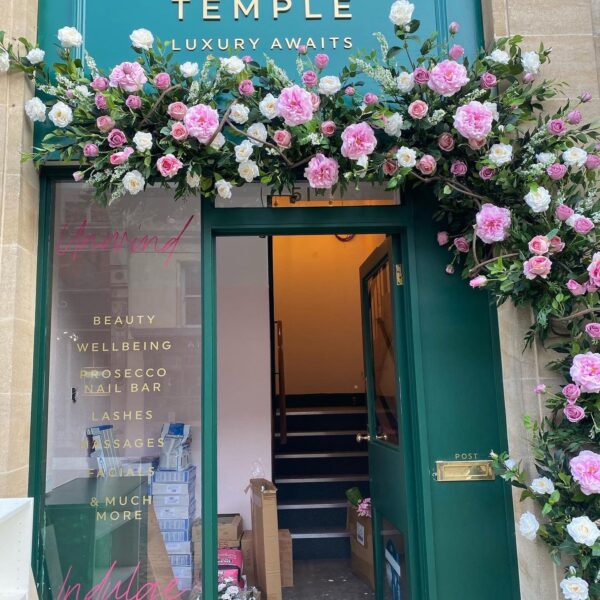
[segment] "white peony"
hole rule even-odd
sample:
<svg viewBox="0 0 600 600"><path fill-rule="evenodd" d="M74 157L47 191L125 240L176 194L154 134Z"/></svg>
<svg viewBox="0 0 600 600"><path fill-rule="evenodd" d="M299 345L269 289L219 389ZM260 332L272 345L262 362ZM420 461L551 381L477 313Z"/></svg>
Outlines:
<svg viewBox="0 0 600 600"><path fill-rule="evenodd" d="M546 494L550 495L555 491L555 487L553 483L550 479L546 477L537 478L532 481L531 486L532 491L538 494Z"/></svg>
<svg viewBox="0 0 600 600"><path fill-rule="evenodd" d="M496 166L501 166L511 162L513 150L511 145L499 143L493 145L490 149L488 159Z"/></svg>
<svg viewBox="0 0 600 600"><path fill-rule="evenodd" d="M76 28L72 27L63 27L57 31L57 36L63 48L69 48L78 47L82 45L83 41L82 35Z"/></svg>
<svg viewBox="0 0 600 600"><path fill-rule="evenodd" d="M249 160L239 164L238 171L239 174L246 182L251 183L255 178L259 176L259 170L257 164L253 160Z"/></svg>
<svg viewBox="0 0 600 600"><path fill-rule="evenodd" d="M397 77L396 82L398 89L401 93L407 93L411 92L415 84L413 74L407 72L403 72Z"/></svg>
<svg viewBox="0 0 600 600"><path fill-rule="evenodd" d="M570 167L583 167L585 164L588 157L588 153L584 150L575 146L564 151L562 155L563 160L566 165Z"/></svg>
<svg viewBox="0 0 600 600"><path fill-rule="evenodd" d="M26 57L30 64L35 65L43 62L45 57L45 53L42 49L38 48L33 48L27 53Z"/></svg>
<svg viewBox="0 0 600 600"><path fill-rule="evenodd" d="M247 122L249 117L249 108L242 104L236 103L238 104L233 105L230 112L230 117L232 121L239 124L243 124Z"/></svg>
<svg viewBox="0 0 600 600"><path fill-rule="evenodd" d="M342 86L340 79L336 76L324 76L319 82L319 92L327 96L331 96L334 95L340 91Z"/></svg>
<svg viewBox="0 0 600 600"><path fill-rule="evenodd" d="M137 170L134 170L127 173L123 178L123 184L125 189L128 193L132 195L136 195L144 189L145 180L141 173Z"/></svg>
<svg viewBox="0 0 600 600"><path fill-rule="evenodd" d="M226 199L230 199L232 196L232 187L233 187L231 183L223 179L217 181L215 186L217 193L221 198Z"/></svg>
<svg viewBox="0 0 600 600"><path fill-rule="evenodd" d="M540 213L545 211L549 208L551 201L551 196L547 189L541 186L536 189L531 189L529 193L524 198L525 201L534 213Z"/></svg>
<svg viewBox="0 0 600 600"><path fill-rule="evenodd" d="M404 125L403 116L399 113L395 113L390 117L388 117L385 121L384 131L391 136L400 137L402 133L403 123Z"/></svg>
<svg viewBox="0 0 600 600"><path fill-rule="evenodd" d="M593 547L600 536L600 530L596 524L587 516L581 516L573 519L567 526L567 530L572 539L579 544L583 544L589 547Z"/></svg>
<svg viewBox="0 0 600 600"><path fill-rule="evenodd" d="M254 146L250 140L244 140L241 144L237 145L234 149L237 163L241 163L249 160L252 155L254 150Z"/></svg>
<svg viewBox="0 0 600 600"><path fill-rule="evenodd" d="M37 97L33 97L25 103L25 111L27 115L32 122L44 122L46 119L46 107L44 103Z"/></svg>
<svg viewBox="0 0 600 600"><path fill-rule="evenodd" d="M8 53L3 51L0 51L0 72L6 72L9 70L10 66L10 61Z"/></svg>
<svg viewBox="0 0 600 600"><path fill-rule="evenodd" d="M153 142L153 138L151 133L143 132L138 132L133 136L133 141L136 146L137 151L141 153L148 151L152 148Z"/></svg>
<svg viewBox="0 0 600 600"><path fill-rule="evenodd" d="M147 29L141 28L133 31L129 36L133 47L145 50L149 50L152 48L154 41L154 37L152 33Z"/></svg>
<svg viewBox="0 0 600 600"><path fill-rule="evenodd" d="M226 139L224 135L220 132L219 132L213 141L210 146L214 149L217 150L221 149L226 142Z"/></svg>
<svg viewBox="0 0 600 600"><path fill-rule="evenodd" d="M549 152L543 152L536 154L536 158L539 164L540 164L547 167L555 162L555 156L553 153Z"/></svg>
<svg viewBox="0 0 600 600"><path fill-rule="evenodd" d="M397 152L396 157L398 162L401 167L408 168L413 168L416 164L416 152L414 149L403 146Z"/></svg>
<svg viewBox="0 0 600 600"><path fill-rule="evenodd" d="M538 74L541 66L540 58L538 53L534 51L530 51L522 54L521 62L525 72L534 75Z"/></svg>
<svg viewBox="0 0 600 600"><path fill-rule="evenodd" d="M268 133L266 128L263 123L256 123L248 128L247 133L255 139L250 140L252 144L257 146L262 147L264 142L267 140Z"/></svg>
<svg viewBox="0 0 600 600"><path fill-rule="evenodd" d="M483 103L484 107L491 112L495 121L498 121L500 117L497 103L487 101Z"/></svg>
<svg viewBox="0 0 600 600"><path fill-rule="evenodd" d="M61 128L67 127L73 120L73 116L72 109L67 105L60 101L53 106L48 115L53 124L58 127Z"/></svg>
<svg viewBox="0 0 600 600"><path fill-rule="evenodd" d="M180 71L184 78L191 78L196 76L199 72L199 68L198 63L188 61L180 65Z"/></svg>
<svg viewBox="0 0 600 600"><path fill-rule="evenodd" d="M221 68L231 75L236 75L242 72L245 67L245 63L239 58L235 56L227 58L221 58Z"/></svg>
<svg viewBox="0 0 600 600"><path fill-rule="evenodd" d="M92 96L92 93L86 85L77 85L74 89L75 93L81 97L86 98Z"/></svg>
<svg viewBox="0 0 600 600"><path fill-rule="evenodd" d="M415 7L414 5L406 0L397 0L392 5L389 17L391 22L396 26L403 27L409 24L412 19L412 17Z"/></svg>
<svg viewBox="0 0 600 600"><path fill-rule="evenodd" d="M560 585L563 595L566 600L588 600L589 596L589 586L587 582L579 577L572 576L562 580Z"/></svg>
<svg viewBox="0 0 600 600"><path fill-rule="evenodd" d="M186 181L187 185L191 188L196 188L200 186L200 182L201 182L200 176L188 170L187 174L186 175Z"/></svg>
<svg viewBox="0 0 600 600"><path fill-rule="evenodd" d="M490 54L488 58L492 60L493 62L506 65L509 63L510 58L509 54L505 51L497 49Z"/></svg>
<svg viewBox="0 0 600 600"><path fill-rule="evenodd" d="M519 521L519 530L521 534L527 539L531 541L535 540L537 536L537 532L539 529L540 525L536 518L533 514L529 512L524 512Z"/></svg>
<svg viewBox="0 0 600 600"><path fill-rule="evenodd" d="M277 99L271 94L267 94L264 98L259 104L259 109L261 113L265 117L270 120L277 116Z"/></svg>

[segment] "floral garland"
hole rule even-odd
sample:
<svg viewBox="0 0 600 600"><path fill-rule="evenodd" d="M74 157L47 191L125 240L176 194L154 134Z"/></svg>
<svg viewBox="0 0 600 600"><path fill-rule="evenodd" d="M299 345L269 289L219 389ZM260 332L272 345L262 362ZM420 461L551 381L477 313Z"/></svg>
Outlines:
<svg viewBox="0 0 600 600"><path fill-rule="evenodd" d="M549 50L523 51L520 36L500 39L469 62L454 38L460 25L450 23L448 45L432 35L414 52L419 22L413 18L414 5L405 0L396 0L389 11L398 45L389 47L384 35L376 34L382 51L354 56L338 77L328 73L328 55L311 56L301 47L297 56L298 85L269 58L263 66L250 57L208 58L202 66L192 62L176 65L168 45L155 39L149 30L138 29L129 36L138 60L121 63L105 74L88 55L84 63L71 55L84 41L78 30L67 26L58 31L60 61L50 73L43 50L22 39L11 44L0 33L0 71L19 70L34 80L41 95L26 102L25 111L33 122L51 121L54 127L28 157L38 163L53 156L81 163L73 178L93 186L97 200L108 204L124 194L137 194L149 185L169 186L177 198L190 194L229 199L235 186L256 180L279 191L290 188L302 174L317 191L367 182L381 183L392 189L428 183L440 203L436 217L448 224L438 235L438 243L450 251L448 274L460 268L472 287L488 287L499 304L510 299L517 305L530 305L536 317L526 342L558 333L554 347L562 356L551 365L569 381L558 394L539 385L535 392L544 394L550 415L540 423L525 419L531 433L539 478L531 482L507 454L493 456L497 471L541 507L543 525L529 512L520 521L520 531L528 538L542 537L557 564L569 564L561 588L567 600L600 600L600 456L597 437L600 432L600 324L593 319L599 312L600 277L598 175L600 162L597 127L584 123L578 106L592 98L584 92L574 107L566 100L554 114L542 113L543 102L558 95L561 85L537 79L542 65L549 60ZM358 76L374 79L380 93L362 93Z"/></svg>

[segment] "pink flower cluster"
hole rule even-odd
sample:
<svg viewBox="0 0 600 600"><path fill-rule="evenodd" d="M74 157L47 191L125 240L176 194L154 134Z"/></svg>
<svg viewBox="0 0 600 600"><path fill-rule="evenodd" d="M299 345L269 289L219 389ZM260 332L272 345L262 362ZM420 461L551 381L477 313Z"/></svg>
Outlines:
<svg viewBox="0 0 600 600"><path fill-rule="evenodd" d="M352 160L358 160L373 153L377 145L377 140L375 137L373 129L365 122L351 125L344 130L341 136L343 143L341 150L343 156Z"/></svg>
<svg viewBox="0 0 600 600"><path fill-rule="evenodd" d="M357 512L360 517L368 518L372 518L372 513L371 498L365 498L358 504L357 508Z"/></svg>
<svg viewBox="0 0 600 600"><path fill-rule="evenodd" d="M313 118L314 107L312 97L310 93L296 85L283 89L277 101L277 109L278 115L282 117L288 126L298 126L306 123Z"/></svg>
<svg viewBox="0 0 600 600"><path fill-rule="evenodd" d="M574 357L570 371L571 378L580 388L583 392L592 393L600 393L600 354L596 353L588 352L584 354L579 354Z"/></svg>
<svg viewBox="0 0 600 600"><path fill-rule="evenodd" d="M461 135L470 141L473 140L477 142L485 140L491 131L494 116L491 110L478 101L472 101L467 104L458 108L454 117L454 126Z"/></svg>
<svg viewBox="0 0 600 600"><path fill-rule="evenodd" d="M148 80L145 71L139 63L123 62L112 69L109 77L110 87L118 88L126 92L136 92L141 90Z"/></svg>
<svg viewBox="0 0 600 600"><path fill-rule="evenodd" d="M582 492L586 495L600 494L600 454L587 450L583 450L579 455L570 460L570 466L571 473L574 479L580 486Z"/></svg>
<svg viewBox="0 0 600 600"><path fill-rule="evenodd" d="M485 243L490 244L496 242L503 241L507 235L511 225L511 214L509 209L498 207L490 203L485 203L476 216L476 235Z"/></svg>
<svg viewBox="0 0 600 600"><path fill-rule="evenodd" d="M446 97L450 97L457 93L464 86L469 83L469 79L467 69L462 65L452 60L445 60L437 64L431 71L429 78L428 85L432 90L441 95Z"/></svg>
<svg viewBox="0 0 600 600"><path fill-rule="evenodd" d="M208 105L200 104L191 107L187 109L183 118L185 126L189 135L195 138L202 144L207 144L215 134L219 126L219 116L217 111Z"/></svg>
<svg viewBox="0 0 600 600"><path fill-rule="evenodd" d="M311 159L306 168L304 174L312 188L317 189L330 189L338 182L339 174L339 166L336 160L325 156L320 153Z"/></svg>

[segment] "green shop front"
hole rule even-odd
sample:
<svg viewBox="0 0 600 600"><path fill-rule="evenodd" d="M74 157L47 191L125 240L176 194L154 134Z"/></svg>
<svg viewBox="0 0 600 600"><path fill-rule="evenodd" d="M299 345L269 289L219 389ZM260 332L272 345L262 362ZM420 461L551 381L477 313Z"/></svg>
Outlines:
<svg viewBox="0 0 600 600"><path fill-rule="evenodd" d="M331 581L349 564L355 542L370 550L363 597L415 600L507 600L519 597L511 492L491 472L489 452L507 448L497 320L488 298L445 273L446 252L437 246L433 198L420 188L400 196L370 185L323 198L302 183L287 196L274 196L266 186L251 184L235 190L231 200L174 199L172 189L155 187L105 206L94 203L92 189L73 180L74 167L49 163L42 168L36 345L30 491L36 502L33 566L40 597L58 600L126 599L191 597L217 600L222 541L219 515L241 515L246 533L254 529L249 480L263 478L278 487L279 528L291 532L295 587L261 597L297 599L311 573L306 564L330 568ZM202 61L208 55L269 55L294 74L298 46L330 54L333 73L357 50L374 47L373 32L388 29L387 8L358 0L175 0L87 2L83 0L46 0L40 4L39 46L50 49L60 26L73 25L84 35L85 49L106 69L124 59L131 30L144 27L171 44L179 62ZM461 22L460 42L470 53L482 44L480 5L474 0L425 0L416 4L425 32L446 31L449 20ZM347 489L373 499L368 526L346 523ZM328 597L355 598L341 585Z"/></svg>

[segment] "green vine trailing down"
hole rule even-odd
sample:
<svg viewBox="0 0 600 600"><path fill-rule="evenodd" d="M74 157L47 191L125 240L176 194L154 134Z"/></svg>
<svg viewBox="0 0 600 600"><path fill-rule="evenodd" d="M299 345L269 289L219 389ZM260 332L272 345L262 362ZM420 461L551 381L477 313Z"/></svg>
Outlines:
<svg viewBox="0 0 600 600"><path fill-rule="evenodd" d="M0 33L0 71L21 71L36 83L40 96L26 102L25 111L33 122L51 122L52 128L27 158L39 163L53 157L81 164L74 178L93 187L98 202L109 203L126 194L137 194L150 185L168 186L177 198L190 194L229 199L234 188L255 180L282 192L304 176L312 187L322 191L373 181L394 189L409 184L430 185L439 201L438 219L446 224L437 241L449 250L448 274L460 269L472 287L486 287L500 303L510 299L517 305L531 305L536 319L526 341L557 332L559 359L551 366L566 377L564 388L550 391L539 385L535 392L544 394L550 415L540 423L526 420L532 439L539 478L529 482L518 464L505 454L493 456L498 473L523 491L523 498L539 506L541 518L526 512L518 527L527 538L541 537L557 563L568 565L561 587L566 600L600 600L600 352L600 270L598 177L600 162L597 127L583 122L579 106L592 98L584 92L575 104L565 101L554 114L543 113L543 102L558 95L561 85L538 78L551 53L541 45L537 51L524 51L519 35L501 39L469 61L455 39L459 24L449 24L449 44L440 44L435 33L418 45L412 3L398 0L389 9L397 44L390 47L382 34L376 34L382 50L354 56L338 76L329 72L327 54L308 55L306 48L299 48L297 84L269 58L262 66L251 57L207 58L202 66L192 62L175 64L169 47L141 28L130 35L136 58L104 73L88 55L83 63L72 55L83 39L76 29L66 26L58 31L60 62L49 69L43 51L24 39L10 42ZM361 78L374 80L379 93L363 92Z"/></svg>

